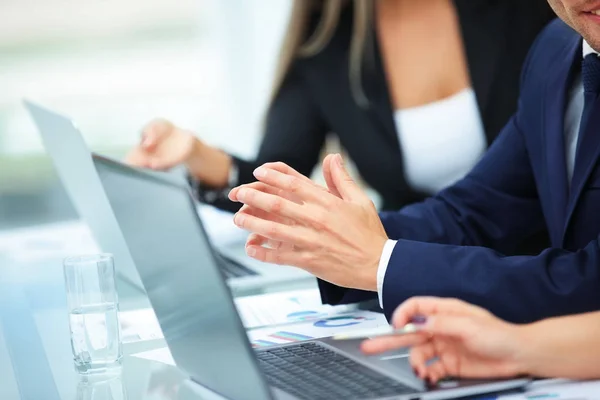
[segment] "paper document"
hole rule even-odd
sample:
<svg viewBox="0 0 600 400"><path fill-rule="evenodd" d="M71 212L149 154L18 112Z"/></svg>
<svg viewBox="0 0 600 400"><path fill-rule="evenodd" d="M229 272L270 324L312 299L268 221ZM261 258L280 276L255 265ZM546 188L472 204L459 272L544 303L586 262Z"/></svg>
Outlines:
<svg viewBox="0 0 600 400"><path fill-rule="evenodd" d="M538 381L532 384L523 394L502 396L497 400L600 400L600 381L583 382L563 381Z"/></svg>
<svg viewBox="0 0 600 400"><path fill-rule="evenodd" d="M121 336L123 343L130 343L148 340L159 339L164 337L154 312L151 308L131 311L119 312L119 320L121 328Z"/></svg>
<svg viewBox="0 0 600 400"><path fill-rule="evenodd" d="M269 327L258 329L248 331L248 336L253 347L257 348L283 344L287 344L300 341L333 336L337 334L348 332L359 329L370 329L389 325L383 314L366 311L354 311L312 321L282 326Z"/></svg>
<svg viewBox="0 0 600 400"><path fill-rule="evenodd" d="M353 328L360 325L362 329L377 327L388 323L381 314L355 310L355 306L335 306L322 305L318 290L314 289L244 297L236 299L235 303L242 322L249 331L249 338L267 342L285 343L285 338L278 342L269 336L280 331L285 332L292 328L298 330L296 338L309 338L329 336L340 332L340 328ZM145 309L119 313L123 341L126 343L163 338L162 330L152 309Z"/></svg>
<svg viewBox="0 0 600 400"><path fill-rule="evenodd" d="M59 223L0 232L0 251L12 259L19 262L34 262L83 254L99 253L99 247L95 244L92 234L86 225L79 221L73 221L64 223Z"/></svg>
<svg viewBox="0 0 600 400"><path fill-rule="evenodd" d="M296 342L331 336L337 333L350 331L356 329L373 328L388 324L385 318L382 314L366 311L357 311L355 312L315 321L299 323L283 327L273 327L254 330L247 332L252 347L257 348L266 347L275 345L295 343ZM172 365L176 365L170 353L168 348L163 348L155 350L134 354L133 356Z"/></svg>
<svg viewBox="0 0 600 400"><path fill-rule="evenodd" d="M344 305L338 306L322 305L318 288L305 290L277 293L237 298L235 301L237 309L244 326L248 329L252 329L269 326L307 321L312 321L330 317L346 312L355 310L357 306L348 306Z"/></svg>

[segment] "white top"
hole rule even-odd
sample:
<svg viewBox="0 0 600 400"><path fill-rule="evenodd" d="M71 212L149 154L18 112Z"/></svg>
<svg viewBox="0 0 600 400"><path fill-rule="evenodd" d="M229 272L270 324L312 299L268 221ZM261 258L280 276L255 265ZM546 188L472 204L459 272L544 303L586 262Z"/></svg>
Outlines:
<svg viewBox="0 0 600 400"><path fill-rule="evenodd" d="M565 148L565 156L569 185L572 178L575 161L577 144L580 126L584 105L584 90L581 78L581 73L573 83L569 92L568 105L565 114L564 128ZM383 308L383 287L386 271L396 243L394 240L388 240L385 245L381 255L377 273L377 288L380 306ZM584 39L582 53L583 58L588 55L593 53L598 54Z"/></svg>
<svg viewBox="0 0 600 400"><path fill-rule="evenodd" d="M484 153L487 146L484 129L480 116L475 93L471 88L467 88L448 98L421 106L396 111L394 115L402 153L406 179L410 186L417 190L433 194L461 179L468 173Z"/></svg>

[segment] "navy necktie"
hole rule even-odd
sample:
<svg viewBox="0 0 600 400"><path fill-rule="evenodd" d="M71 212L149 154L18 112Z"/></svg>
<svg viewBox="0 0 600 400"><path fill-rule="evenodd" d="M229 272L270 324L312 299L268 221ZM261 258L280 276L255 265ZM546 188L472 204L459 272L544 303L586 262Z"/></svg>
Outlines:
<svg viewBox="0 0 600 400"><path fill-rule="evenodd" d="M578 135L577 154L587 127L588 121L595 102L600 92L600 59L596 53L592 53L585 57L582 63L582 80L584 88L584 107L581 119L580 127Z"/></svg>

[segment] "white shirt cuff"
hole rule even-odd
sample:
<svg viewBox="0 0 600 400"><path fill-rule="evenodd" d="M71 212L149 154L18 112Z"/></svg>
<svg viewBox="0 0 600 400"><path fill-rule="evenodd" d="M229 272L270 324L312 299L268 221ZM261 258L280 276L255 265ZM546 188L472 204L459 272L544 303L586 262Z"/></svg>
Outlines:
<svg viewBox="0 0 600 400"><path fill-rule="evenodd" d="M380 307L383 309L383 286L386 273L389 263L391 257L397 241L393 240L387 240L385 244L381 255L377 273L377 289Z"/></svg>

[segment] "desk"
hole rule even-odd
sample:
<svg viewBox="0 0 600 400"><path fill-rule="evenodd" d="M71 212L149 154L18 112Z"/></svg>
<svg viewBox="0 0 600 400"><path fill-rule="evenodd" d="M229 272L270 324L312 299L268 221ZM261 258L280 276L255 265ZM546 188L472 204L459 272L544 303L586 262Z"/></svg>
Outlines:
<svg viewBox="0 0 600 400"><path fill-rule="evenodd" d="M219 397L186 382L185 376L176 368L133 357L129 354L166 346L162 340L125 344L123 367L120 375L112 377L98 377L85 381L74 371L73 364L61 266L60 260L49 260L45 263L17 264L9 260L0 258L2 269L0 284L0 398L4 400L20 399L31 400L85 399L103 400L140 399L215 399ZM148 303L141 296L125 294L120 302L125 309Z"/></svg>
<svg viewBox="0 0 600 400"><path fill-rule="evenodd" d="M8 232L0 232L0 400L22 399L31 400L84 399L88 400L155 399L220 399L220 397L189 382L177 368L131 356L136 353L166 347L163 339L124 344L124 357L121 375L113 377L98 377L86 381L75 372L73 365L63 274L62 260L69 255L97 251L89 247L88 239L73 240L61 247L55 244L64 241L65 225L59 222L54 232L52 226L33 232L34 240L28 241L40 244L39 249L24 248L16 258L14 249L23 243ZM119 302L121 311L131 311L150 307L147 297L138 290L122 280L119 286ZM264 292L302 288L314 285L314 280L301 283L297 282L265 288ZM38 238L50 237L55 240L46 243ZM17 235L31 235L31 228L28 233L21 230ZM243 241L239 241L240 251L243 251Z"/></svg>
<svg viewBox="0 0 600 400"><path fill-rule="evenodd" d="M173 399L192 400L214 400L222 398L192 383L176 368L163 364L131 356L137 353L166 347L164 339L124 344L124 356L122 372L119 376L98 378L88 381L80 377L74 370L71 350L62 267L62 254L24 261L16 261L3 254L0 245L0 400L22 399L29 400L135 400L140 399L169 400ZM147 298L134 288L123 286L120 292L120 309L126 311L150 307ZM553 393L564 389L562 382L560 387L538 385L531 388L530 395L507 397L506 400L521 400L539 398L545 393ZM593 400L599 398L579 394L578 389L596 395L600 390L600 384L590 383L591 389L578 384L568 388L569 394L577 394L579 399ZM552 395L554 399L567 398Z"/></svg>

